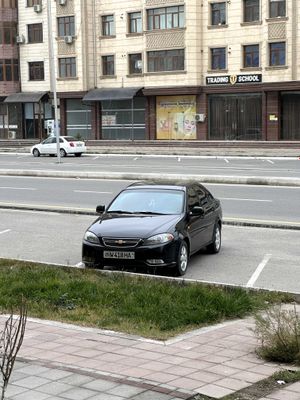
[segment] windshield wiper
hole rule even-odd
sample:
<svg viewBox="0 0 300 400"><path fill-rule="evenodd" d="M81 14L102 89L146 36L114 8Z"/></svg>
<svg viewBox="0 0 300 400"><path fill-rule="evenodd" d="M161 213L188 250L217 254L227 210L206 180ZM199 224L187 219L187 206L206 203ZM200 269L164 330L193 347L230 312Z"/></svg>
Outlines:
<svg viewBox="0 0 300 400"><path fill-rule="evenodd" d="M124 210L113 210L111 211L107 210L107 213L111 213L124 214L133 214L132 212Z"/></svg>
<svg viewBox="0 0 300 400"><path fill-rule="evenodd" d="M134 214L138 214L151 215L166 215L163 213L159 212L143 211L137 211L135 212L134 213Z"/></svg>

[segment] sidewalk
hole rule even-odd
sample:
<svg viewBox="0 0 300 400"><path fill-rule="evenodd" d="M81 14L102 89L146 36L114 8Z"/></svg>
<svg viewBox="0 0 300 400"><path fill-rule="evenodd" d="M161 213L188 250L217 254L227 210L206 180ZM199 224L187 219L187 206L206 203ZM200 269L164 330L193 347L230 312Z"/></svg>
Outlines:
<svg viewBox="0 0 300 400"><path fill-rule="evenodd" d="M285 367L259 359L255 354L256 341L250 328L254 326L252 319L237 320L193 331L164 342L159 342L125 334L47 321L28 319L25 336L7 392L7 400L57 400L61 399L78 400L143 400L218 399L252 385ZM267 396L259 399L272 400L300 400L300 382L288 386L283 385ZM0 315L0 328L6 318ZM239 399L238 393L234 399Z"/></svg>

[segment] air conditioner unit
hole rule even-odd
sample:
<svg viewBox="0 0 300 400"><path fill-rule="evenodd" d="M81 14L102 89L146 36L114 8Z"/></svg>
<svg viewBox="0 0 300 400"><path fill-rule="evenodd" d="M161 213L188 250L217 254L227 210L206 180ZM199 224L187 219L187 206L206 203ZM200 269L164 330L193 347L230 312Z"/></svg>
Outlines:
<svg viewBox="0 0 300 400"><path fill-rule="evenodd" d="M72 44L73 42L73 36L69 35L68 36L64 36L64 40L66 44Z"/></svg>
<svg viewBox="0 0 300 400"><path fill-rule="evenodd" d="M8 131L8 139L16 139L16 132L14 131Z"/></svg>
<svg viewBox="0 0 300 400"><path fill-rule="evenodd" d="M141 70L142 70L143 64L142 60L136 60L135 63L135 68Z"/></svg>
<svg viewBox="0 0 300 400"><path fill-rule="evenodd" d="M35 4L34 7L34 12L38 13L42 12L42 5L40 4Z"/></svg>
<svg viewBox="0 0 300 400"><path fill-rule="evenodd" d="M66 5L67 1L68 0L58 0L59 5L64 6Z"/></svg>
<svg viewBox="0 0 300 400"><path fill-rule="evenodd" d="M205 120L205 116L206 118L205 114L195 114L195 121L198 122L204 122Z"/></svg>
<svg viewBox="0 0 300 400"><path fill-rule="evenodd" d="M25 39L24 35L20 35L16 36L16 42L17 44L21 44L25 43Z"/></svg>

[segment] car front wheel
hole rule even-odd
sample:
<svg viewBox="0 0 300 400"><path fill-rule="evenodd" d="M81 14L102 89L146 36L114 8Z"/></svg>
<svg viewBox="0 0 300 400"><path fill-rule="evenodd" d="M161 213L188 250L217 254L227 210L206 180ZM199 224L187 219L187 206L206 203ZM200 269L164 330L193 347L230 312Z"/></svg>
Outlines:
<svg viewBox="0 0 300 400"><path fill-rule="evenodd" d="M185 274L187 269L189 258L189 253L187 243L184 241L182 241L180 245L177 257L176 270L176 275L181 276Z"/></svg>
<svg viewBox="0 0 300 400"><path fill-rule="evenodd" d="M32 153L34 157L39 157L40 155L40 153L38 149L36 148L34 148Z"/></svg>
<svg viewBox="0 0 300 400"><path fill-rule="evenodd" d="M215 254L219 252L221 248L221 228L219 224L216 224L214 230L213 236L213 240L211 244L207 246L207 251L212 254Z"/></svg>

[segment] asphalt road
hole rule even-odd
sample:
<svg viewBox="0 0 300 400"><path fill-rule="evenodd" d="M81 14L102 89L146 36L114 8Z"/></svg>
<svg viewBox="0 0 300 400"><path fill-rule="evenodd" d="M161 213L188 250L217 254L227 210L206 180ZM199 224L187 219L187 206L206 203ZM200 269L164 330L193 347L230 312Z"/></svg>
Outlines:
<svg viewBox="0 0 300 400"><path fill-rule="evenodd" d="M297 158L263 158L231 157L209 157L187 156L153 156L145 155L141 156L131 155L117 156L96 154L94 155L85 155L80 158L76 158L71 156L62 159L62 163L58 164L56 158L44 156L44 157L35 158L29 154L2 154L0 156L0 170L7 169L19 170L23 169L30 170L42 169L46 171L52 170L59 171L82 171L101 172L105 171L110 172L149 173L183 175L199 174L203 175L240 176L283 177L296 178L300 178L300 160Z"/></svg>
<svg viewBox="0 0 300 400"><path fill-rule="evenodd" d="M96 205L101 204L107 205L112 198L122 189L128 185L131 181L105 180L77 179L26 177L0 176L0 206L15 205L21 205L25 207L46 207L64 210L70 210L74 209L83 211L94 212ZM251 221L261 222L292 223L300 226L300 187L280 187L245 185L219 184L206 184L210 191L221 200L225 219Z"/></svg>
<svg viewBox="0 0 300 400"><path fill-rule="evenodd" d="M247 227L234 227L225 225L223 231L223 246L221 252L216 255L199 254L191 258L190 265L185 278L192 279L210 282L285 291L296 293L300 293L300 231L284 230ZM75 266L81 262L81 243L84 232L93 220L92 216L9 210L0 210L0 257L70 265ZM159 270L148 273L164 274L164 271Z"/></svg>

